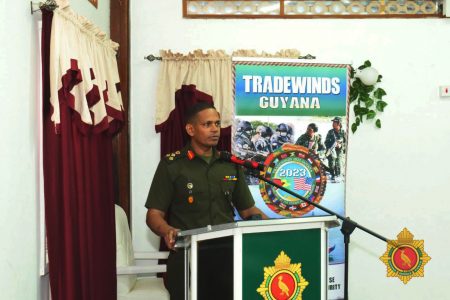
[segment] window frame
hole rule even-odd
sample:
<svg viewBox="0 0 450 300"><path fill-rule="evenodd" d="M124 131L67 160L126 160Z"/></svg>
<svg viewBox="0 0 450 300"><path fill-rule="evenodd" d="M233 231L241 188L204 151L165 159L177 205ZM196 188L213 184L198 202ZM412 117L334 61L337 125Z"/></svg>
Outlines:
<svg viewBox="0 0 450 300"><path fill-rule="evenodd" d="M280 4L280 10L279 14L247 14L243 13L235 14L190 14L188 11L188 3L193 1L200 2L228 2L223 0L204 0L200 1L196 0L183 0L182 10L183 14L183 18L192 19L305 19L320 18L327 19L331 18L342 19L370 19L377 18L381 19L392 18L445 18L443 6L444 0L423 0L430 2L436 2L437 8L437 12L433 14L406 14L401 13L395 14L300 14L296 15L284 13L285 2L291 0L272 0L273 2L278 1ZM407 0L378 0L381 2L404 2ZM234 2L254 2L254 0L231 0ZM307 2L326 2L323 0L311 0ZM356 3L358 0L350 0ZM328 0L331 1L341 1L339 0Z"/></svg>

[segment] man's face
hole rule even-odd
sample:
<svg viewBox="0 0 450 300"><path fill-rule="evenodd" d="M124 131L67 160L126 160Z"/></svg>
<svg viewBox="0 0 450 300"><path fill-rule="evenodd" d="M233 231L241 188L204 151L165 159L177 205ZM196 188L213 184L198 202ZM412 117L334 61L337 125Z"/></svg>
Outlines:
<svg viewBox="0 0 450 300"><path fill-rule="evenodd" d="M206 149L217 145L220 135L220 117L218 112L214 109L208 108L197 113L192 124L187 123L186 128L187 132L191 137L191 142L192 144Z"/></svg>
<svg viewBox="0 0 450 300"><path fill-rule="evenodd" d="M339 131L341 127L340 123L335 121L333 123L333 128L335 131Z"/></svg>
<svg viewBox="0 0 450 300"><path fill-rule="evenodd" d="M312 127L308 127L307 130L307 134L310 138L314 136L315 133L313 128Z"/></svg>

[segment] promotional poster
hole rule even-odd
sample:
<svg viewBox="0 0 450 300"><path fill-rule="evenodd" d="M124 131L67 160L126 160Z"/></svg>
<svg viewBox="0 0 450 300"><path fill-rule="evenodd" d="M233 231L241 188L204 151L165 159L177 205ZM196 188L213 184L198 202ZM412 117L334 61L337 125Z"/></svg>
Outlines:
<svg viewBox="0 0 450 300"><path fill-rule="evenodd" d="M345 180L348 115L349 64L332 64L306 63L298 60L266 59L250 61L236 58L233 63L234 67L235 123L233 129L233 153L240 158L256 161L265 165L264 176L303 197L341 215L345 215ZM324 216L329 214L295 197L252 176L247 176L247 181L257 206L270 218L302 218ZM329 255L328 282L328 299L342 299L344 291L344 243L340 228L336 227L329 231L328 251Z"/></svg>

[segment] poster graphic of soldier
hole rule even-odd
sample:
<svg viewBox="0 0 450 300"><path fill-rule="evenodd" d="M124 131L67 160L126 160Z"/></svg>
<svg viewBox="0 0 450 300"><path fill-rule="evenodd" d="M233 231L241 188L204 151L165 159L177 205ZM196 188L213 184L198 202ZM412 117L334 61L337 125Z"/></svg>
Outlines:
<svg viewBox="0 0 450 300"><path fill-rule="evenodd" d="M326 170L329 183L335 183L344 182L345 178L346 124L345 118L337 117L303 117L299 118L287 117L263 117L259 116L255 117L247 116L243 118L236 118L233 130L233 151L235 155L243 159L250 159L263 163L269 154L272 153L284 144L294 144L306 147L319 157Z"/></svg>

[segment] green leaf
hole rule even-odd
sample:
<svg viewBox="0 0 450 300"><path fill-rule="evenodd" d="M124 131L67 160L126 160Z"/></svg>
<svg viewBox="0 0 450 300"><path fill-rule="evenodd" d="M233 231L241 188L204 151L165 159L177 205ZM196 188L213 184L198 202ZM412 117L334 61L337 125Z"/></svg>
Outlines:
<svg viewBox="0 0 450 300"><path fill-rule="evenodd" d="M375 123L377 128L381 128L381 123L380 119L377 119Z"/></svg>
<svg viewBox="0 0 450 300"><path fill-rule="evenodd" d="M359 91L361 88L363 84L359 78L358 78L354 79L354 80L352 84L352 87L356 89L355 90Z"/></svg>
<svg viewBox="0 0 450 300"><path fill-rule="evenodd" d="M370 97L368 93L360 93L359 97L361 101L365 102L370 99Z"/></svg>
<svg viewBox="0 0 450 300"><path fill-rule="evenodd" d="M369 93L373 91L375 87L373 86L375 85L364 85L363 90L367 93Z"/></svg>
<svg viewBox="0 0 450 300"><path fill-rule="evenodd" d="M387 103L381 100L377 102L376 105L376 109L381 112L383 112L385 107L387 106Z"/></svg>
<svg viewBox="0 0 450 300"><path fill-rule="evenodd" d="M368 60L367 59L364 63L364 66L367 67L371 67L371 62Z"/></svg>
<svg viewBox="0 0 450 300"><path fill-rule="evenodd" d="M367 119L371 119L375 118L376 114L377 113L373 110L369 110L369 112L367 114Z"/></svg>
<svg viewBox="0 0 450 300"><path fill-rule="evenodd" d="M351 126L352 133L355 133L357 129L358 125L355 123L354 122Z"/></svg>
<svg viewBox="0 0 450 300"><path fill-rule="evenodd" d="M359 115L359 112L360 106L356 104L356 106L355 104L353 108L355 115Z"/></svg>
<svg viewBox="0 0 450 300"><path fill-rule="evenodd" d="M383 77L382 75L379 75L377 81L377 82L381 82L381 81Z"/></svg>
<svg viewBox="0 0 450 300"><path fill-rule="evenodd" d="M359 115L364 115L368 114L369 110L365 107L360 107L358 111L359 111Z"/></svg>
<svg viewBox="0 0 450 300"><path fill-rule="evenodd" d="M374 104L374 100L371 98L370 98L365 102L365 106L368 108L369 108Z"/></svg>
<svg viewBox="0 0 450 300"><path fill-rule="evenodd" d="M350 66L350 78L354 78L356 72L352 66Z"/></svg>
<svg viewBox="0 0 450 300"><path fill-rule="evenodd" d="M349 99L350 103L356 100L357 99L359 94L358 94L357 90L356 90L352 88L351 87L350 92Z"/></svg>
<svg viewBox="0 0 450 300"><path fill-rule="evenodd" d="M374 94L373 92L375 98L380 99L384 96L386 95L386 94L385 90L381 88L377 88L374 92Z"/></svg>
<svg viewBox="0 0 450 300"><path fill-rule="evenodd" d="M358 127L360 124L360 118L358 117L356 117L355 122Z"/></svg>

